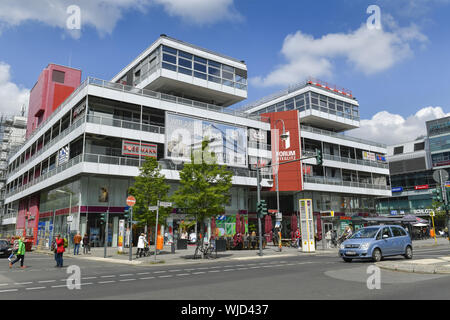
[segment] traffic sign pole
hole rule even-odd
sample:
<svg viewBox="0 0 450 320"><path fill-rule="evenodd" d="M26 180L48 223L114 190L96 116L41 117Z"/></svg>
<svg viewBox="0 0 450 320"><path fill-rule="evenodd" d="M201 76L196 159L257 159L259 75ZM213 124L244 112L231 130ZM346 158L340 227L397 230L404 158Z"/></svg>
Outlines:
<svg viewBox="0 0 450 320"><path fill-rule="evenodd" d="M129 238L129 261L132 261L132 241L133 237L132 226L133 212L133 208L131 205L130 209L130 213L129 230L130 233Z"/></svg>

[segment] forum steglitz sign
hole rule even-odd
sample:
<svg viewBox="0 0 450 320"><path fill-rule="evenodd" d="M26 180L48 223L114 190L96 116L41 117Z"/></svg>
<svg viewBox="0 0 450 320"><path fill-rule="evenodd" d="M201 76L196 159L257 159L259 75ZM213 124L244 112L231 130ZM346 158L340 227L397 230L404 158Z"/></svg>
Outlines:
<svg viewBox="0 0 450 320"><path fill-rule="evenodd" d="M232 166L247 167L247 130L246 128L200 119L169 113L167 113L166 120L166 131L165 158L171 160L176 163L191 162L191 156L195 150L201 150L203 140L209 141L209 151L215 155L218 164Z"/></svg>

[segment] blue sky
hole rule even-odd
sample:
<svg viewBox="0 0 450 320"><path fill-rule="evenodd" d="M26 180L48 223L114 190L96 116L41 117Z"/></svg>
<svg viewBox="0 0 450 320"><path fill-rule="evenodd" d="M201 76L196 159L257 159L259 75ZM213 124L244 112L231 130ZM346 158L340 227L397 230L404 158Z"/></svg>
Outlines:
<svg viewBox="0 0 450 320"><path fill-rule="evenodd" d="M448 62L450 49L450 0L340 0L314 1L292 0L271 1L261 0L93 0L2 0L0 4L0 111L7 113L25 101L41 70L50 62L71 66L83 70L83 79L88 75L108 80L159 37L160 33L246 61L249 75L248 99L240 104L246 104L302 81L309 75L351 90L360 103L361 127L354 134L390 144L408 140L424 130L424 121L450 113L450 66ZM81 8L81 32L71 33L66 29L67 7L74 4ZM382 30L367 31L368 5L380 6Z"/></svg>

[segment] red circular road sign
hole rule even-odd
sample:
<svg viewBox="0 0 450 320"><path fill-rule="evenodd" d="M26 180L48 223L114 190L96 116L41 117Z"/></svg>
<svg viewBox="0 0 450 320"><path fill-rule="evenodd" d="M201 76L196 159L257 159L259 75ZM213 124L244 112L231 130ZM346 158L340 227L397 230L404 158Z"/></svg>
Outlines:
<svg viewBox="0 0 450 320"><path fill-rule="evenodd" d="M131 207L135 205L136 201L135 197L133 196L129 196L126 200L127 205Z"/></svg>

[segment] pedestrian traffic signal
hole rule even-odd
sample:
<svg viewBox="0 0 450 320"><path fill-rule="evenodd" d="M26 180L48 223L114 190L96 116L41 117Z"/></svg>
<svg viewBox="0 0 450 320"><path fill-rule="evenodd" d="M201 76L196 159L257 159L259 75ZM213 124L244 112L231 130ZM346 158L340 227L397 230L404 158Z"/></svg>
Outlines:
<svg viewBox="0 0 450 320"><path fill-rule="evenodd" d="M316 157L317 165L321 166L323 164L322 155L322 151L320 149L316 149Z"/></svg>
<svg viewBox="0 0 450 320"><path fill-rule="evenodd" d="M100 215L100 219L101 223L105 223L106 221L106 213L101 213Z"/></svg>
<svg viewBox="0 0 450 320"><path fill-rule="evenodd" d="M440 186L437 186L436 189L432 190L432 195L433 193L432 200L438 202L443 202L443 199L442 190Z"/></svg>
<svg viewBox="0 0 450 320"><path fill-rule="evenodd" d="M259 203L258 201L257 210L258 217L262 218L264 216L268 214L266 201L261 199Z"/></svg>

